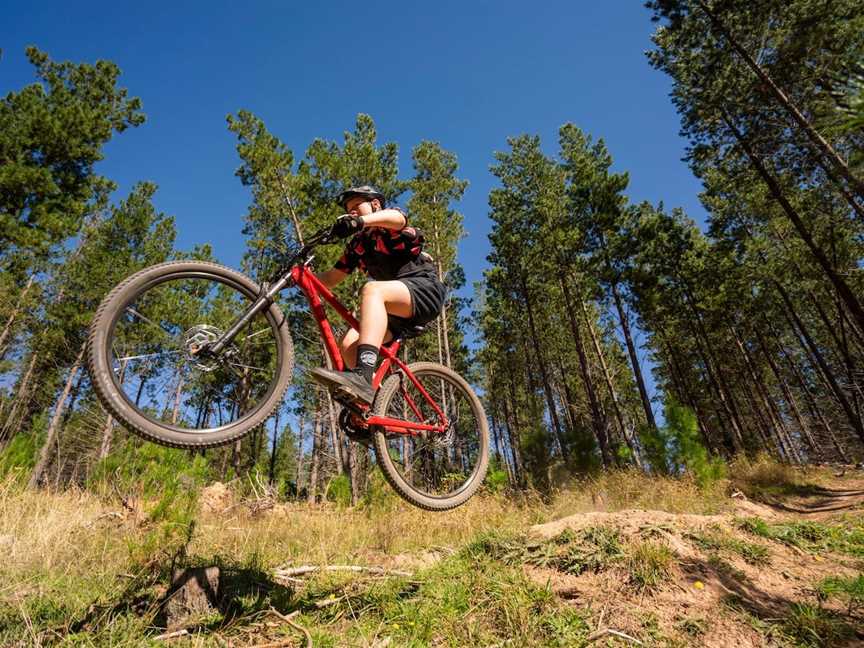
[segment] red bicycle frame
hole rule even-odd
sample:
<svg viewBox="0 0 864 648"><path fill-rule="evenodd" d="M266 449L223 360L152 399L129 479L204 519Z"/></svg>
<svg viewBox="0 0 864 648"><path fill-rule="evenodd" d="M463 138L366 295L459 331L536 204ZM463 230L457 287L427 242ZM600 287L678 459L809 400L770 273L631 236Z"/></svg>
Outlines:
<svg viewBox="0 0 864 648"><path fill-rule="evenodd" d="M359 332L359 321L338 300L334 294L309 269L306 265L298 265L291 268L290 273L291 280L302 290L307 299L325 344L325 347L335 369L343 371L345 366L340 350L327 316L322 299L331 305L345 322ZM394 363L413 384L438 416L439 424L435 425L387 417L372 415L365 418L364 422L370 426L382 426L387 432L411 436L416 436L425 431L444 433L448 425L446 417L438 405L408 368L397 356L401 341L397 338L380 346L380 354L383 359L373 378L372 386L376 392L385 376L394 372ZM404 390L403 395L409 407L418 418L423 418L419 408L408 392Z"/></svg>

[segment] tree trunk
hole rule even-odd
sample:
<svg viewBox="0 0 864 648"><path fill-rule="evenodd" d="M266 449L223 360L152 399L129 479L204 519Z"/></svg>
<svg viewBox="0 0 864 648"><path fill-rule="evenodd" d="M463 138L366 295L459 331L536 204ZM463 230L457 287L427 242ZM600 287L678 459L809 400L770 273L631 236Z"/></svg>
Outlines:
<svg viewBox="0 0 864 648"><path fill-rule="evenodd" d="M14 328L14 324L21 311L22 305L34 282L34 275L31 275L28 280L25 286L19 294L16 304L12 312L8 318L0 335L0 361L3 360L8 349L11 334Z"/></svg>
<svg viewBox="0 0 864 648"><path fill-rule="evenodd" d="M308 497L308 502L313 505L317 499L317 492L319 477L321 448L322 444L322 429L320 405L315 412L313 426L313 444L308 486L307 485Z"/></svg>
<svg viewBox="0 0 864 648"><path fill-rule="evenodd" d="M540 371L545 393L555 440L560 454L566 462L568 456L568 452L562 438L561 428L556 409L545 362L542 355L534 321L533 307L527 285L524 276L520 275L521 286L525 300L532 342L534 348L537 365Z"/></svg>
<svg viewBox="0 0 864 648"><path fill-rule="evenodd" d="M780 186L776 179L771 175L761 160L753 150L750 144L725 115L724 121L732 132L775 199L779 204L812 254L854 318L858 326L864 331L864 309L849 286L837 273L824 252L816 243L800 216L783 194Z"/></svg>
<svg viewBox="0 0 864 648"><path fill-rule="evenodd" d="M55 406L54 413L48 427L45 440L41 449L39 458L33 470L28 484L30 488L37 488L52 457L52 448L55 443L61 417L63 413L65 404L68 398L82 362L86 348L86 343L82 347L71 368L63 390Z"/></svg>
<svg viewBox="0 0 864 648"><path fill-rule="evenodd" d="M744 395L749 403L751 415L756 419L756 427L762 442L762 447L765 451L770 452L772 447L776 450L775 454L781 462L787 462L788 458L781 443L776 434L772 434L772 426L768 423L762 410L759 406L753 393L753 387L752 383L747 383Z"/></svg>
<svg viewBox="0 0 864 648"><path fill-rule="evenodd" d="M39 352L33 352L27 369L19 384L17 393L11 409L4 422L0 435L0 442L4 443L12 437L12 429L15 425L16 419L21 407L28 395L30 390L30 384L36 363L39 356Z"/></svg>
<svg viewBox="0 0 864 648"><path fill-rule="evenodd" d="M573 396L567 381L567 373L559 356L556 363L560 379L554 381L559 400L560 401L564 419L571 438L576 429L576 425L573 414L573 409L575 405L573 402Z"/></svg>
<svg viewBox="0 0 864 648"><path fill-rule="evenodd" d="M179 417L180 405L182 389L184 382L183 375L178 375L178 383L175 392L174 403L172 411L171 422L172 425L176 425ZM125 360L124 365L125 367Z"/></svg>
<svg viewBox="0 0 864 648"><path fill-rule="evenodd" d="M108 413L102 433L102 437L98 459L100 461L104 460L108 456L112 444L114 427L114 418ZM124 360L121 364L119 375L119 382L122 387L125 377L125 372L128 360Z"/></svg>
<svg viewBox="0 0 864 648"><path fill-rule="evenodd" d="M277 457L277 446L279 434L279 426L280 412L277 410L274 420L274 425L273 438L271 446L271 454L269 466L268 484L272 487L275 482L275 469Z"/></svg>
<svg viewBox="0 0 864 648"><path fill-rule="evenodd" d="M690 309L696 324L695 328L688 319L688 325L706 370L709 380L717 395L732 427L733 434L732 438L736 452L742 452L744 448L743 433L744 428L741 422L737 406L726 382L720 367L711 351L710 343L699 313L689 293L685 293L685 301Z"/></svg>
<svg viewBox="0 0 864 648"><path fill-rule="evenodd" d="M444 353L444 362L448 368L452 368L451 349L450 351L448 324L447 307L448 298L442 307L440 319L441 323L442 338ZM440 260L440 253L437 261L439 280L443 283L444 279L444 275Z"/></svg>
<svg viewBox="0 0 864 648"><path fill-rule="evenodd" d="M605 467L610 469L615 463L615 459L610 447L604 418L601 413L592 374L585 350L578 321L567 283L563 275L560 275L559 280L561 286L570 325L572 338L577 352L582 380L589 403L594 434L601 452L601 456Z"/></svg>
<svg viewBox="0 0 864 648"><path fill-rule="evenodd" d="M809 428L800 412L796 401L779 368L774 360L762 335L756 326L754 328L755 333L764 357L765 357L774 376L780 386L786 401L799 427L801 434L812 454L821 459L823 454L821 448L818 447L813 438Z"/></svg>
<svg viewBox="0 0 864 648"><path fill-rule="evenodd" d="M513 455L514 467L514 471L517 482L522 487L525 483L525 468L521 453L520 440L520 431L517 410L518 405L515 395L515 388L512 381L508 377L507 382L509 387L511 407L508 407L508 401L506 397L501 399L505 412L505 421L507 429L510 448Z"/></svg>
<svg viewBox="0 0 864 648"><path fill-rule="evenodd" d="M495 414L496 410L494 406L490 410L491 426L493 435L493 439L496 461L499 466L503 464L508 476L508 483L514 486L515 482L514 477L510 462L502 451L500 437L499 427Z"/></svg>
<svg viewBox="0 0 864 648"><path fill-rule="evenodd" d="M811 355L815 360L824 377L845 413L851 425L860 439L864 442L864 427L860 418L856 417L854 412L844 393L838 385L832 372L824 360L820 351L813 341L808 331L796 312L787 292L777 280L772 280L786 307L786 315L794 321L793 329L797 329L803 337Z"/></svg>
<svg viewBox="0 0 864 648"><path fill-rule="evenodd" d="M861 421L862 415L856 381L857 372L855 360L851 354L845 336L845 329L841 318L836 327L832 325L827 314L812 291L808 291L811 300L822 322L834 341L841 360L846 369L847 381L850 386L851 407L857 419ZM839 328L840 334L835 330Z"/></svg>
<svg viewBox="0 0 864 648"><path fill-rule="evenodd" d="M697 397L686 387L682 372L681 372L675 355L668 343L664 343L666 352L669 358L669 366L670 374L675 389L678 393L679 401L690 406L693 410L697 419L697 425L699 429L706 446L712 453L719 454L712 439L707 426L707 419L701 411ZM734 450L734 445L731 435L727 434L728 444L728 449ZM715 407L715 415L719 422L720 416Z"/></svg>
<svg viewBox="0 0 864 648"><path fill-rule="evenodd" d="M802 463L799 452L792 442L781 413L777 408L749 351L734 327L729 328L742 355L754 386L762 402L769 419L770 424L778 441L778 445L783 448L788 458L798 464Z"/></svg>
<svg viewBox="0 0 864 648"><path fill-rule="evenodd" d="M297 463L295 481L295 487L296 491L295 495L295 499L299 499L302 488L302 482L304 463L304 456L303 447L305 431L305 417L301 415L298 422Z"/></svg>
<svg viewBox="0 0 864 648"><path fill-rule="evenodd" d="M242 438L238 438L234 443L232 447L231 464L234 471L234 477L236 478L240 476L241 470L242 441Z"/></svg>
<svg viewBox="0 0 864 648"><path fill-rule="evenodd" d="M641 467L641 462L634 442L628 433L618 397L617 391L614 386L608 367L606 363L604 354L590 318L584 299L579 298L580 305L594 350L599 360L606 385L613 403L613 407L617 421L624 439L633 454L634 460L637 465Z"/></svg>
<svg viewBox="0 0 864 648"><path fill-rule="evenodd" d="M631 333L628 318L624 310L622 300L619 293L617 282L612 282L612 292L619 320L621 324L628 352L648 425L650 429L656 431L657 427L656 422L648 395L642 372Z"/></svg>
<svg viewBox="0 0 864 648"><path fill-rule="evenodd" d="M864 182L853 174L846 163L824 138L817 132L806 118L781 89L775 84L773 80L756 62L747 52L715 14L710 10L705 2L699 0L697 4L707 16L712 24L726 39L737 53L770 91L778 102L786 111L804 132L813 145L825 156L838 172L849 184L857 195L864 197Z"/></svg>
<svg viewBox="0 0 864 648"><path fill-rule="evenodd" d="M776 332L769 322L767 322L780 352L804 395L812 418L819 421L821 426L831 441L841 461L848 462L848 456L845 449L839 442L835 435L831 426L825 417L822 411L817 404L809 388L794 361L788 354L780 341Z"/></svg>

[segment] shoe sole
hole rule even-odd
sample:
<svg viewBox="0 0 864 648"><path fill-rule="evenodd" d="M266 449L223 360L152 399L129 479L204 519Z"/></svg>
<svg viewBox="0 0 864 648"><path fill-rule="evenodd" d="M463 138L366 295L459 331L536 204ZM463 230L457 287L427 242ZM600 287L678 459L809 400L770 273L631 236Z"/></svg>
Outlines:
<svg viewBox="0 0 864 648"><path fill-rule="evenodd" d="M358 400L370 406L374 398L368 400L366 395L362 395L356 392L352 387L339 383L332 383L334 392L348 396L355 400Z"/></svg>
<svg viewBox="0 0 864 648"><path fill-rule="evenodd" d="M330 386L339 384L335 380L320 374L310 371L309 373L313 379L315 381L324 386Z"/></svg>

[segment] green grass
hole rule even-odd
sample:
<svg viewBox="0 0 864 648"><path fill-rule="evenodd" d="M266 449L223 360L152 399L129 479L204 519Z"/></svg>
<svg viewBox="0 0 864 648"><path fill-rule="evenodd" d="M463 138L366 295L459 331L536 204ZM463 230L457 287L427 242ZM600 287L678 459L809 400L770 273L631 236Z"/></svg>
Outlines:
<svg viewBox="0 0 864 648"><path fill-rule="evenodd" d="M817 594L821 599L826 600L830 598L839 598L847 604L847 609L850 614L864 604L864 574L860 574L856 577L836 576L824 578L817 586Z"/></svg>
<svg viewBox="0 0 864 648"><path fill-rule="evenodd" d="M455 646L500 644L506 641L522 646L570 646L579 643L588 633L588 626L581 612L557 600L550 590L536 585L527 580L519 568L505 564L487 552L488 542L478 541L436 566L417 575L412 580L398 579L374 583L315 613L305 614L299 622L317 628L315 645L329 646L346 643L372 643L389 638L392 645L415 647L434 645ZM308 604L339 592L339 587L323 582L306 593Z"/></svg>
<svg viewBox="0 0 864 648"><path fill-rule="evenodd" d="M622 567L628 573L628 582L640 590L654 588L668 578L674 557L672 550L663 543L651 540L624 542L618 530L607 526L594 526L575 531L568 529L547 540L539 541L530 539L525 536L488 534L480 538L468 549L485 554L508 565L516 566L526 564L552 569L572 575L580 575L586 572L600 572L613 567Z"/></svg>
<svg viewBox="0 0 864 648"><path fill-rule="evenodd" d="M750 534L795 547L813 553L828 551L864 558L864 516L849 516L841 519L836 523L829 524L812 521L793 521L777 523L770 523L758 517L746 518L739 521L739 527Z"/></svg>
<svg viewBox="0 0 864 648"><path fill-rule="evenodd" d="M736 595L729 595L722 600L723 606L729 610L759 633L770 645L812 647L826 647L838 645L853 645L847 642L855 635L854 629L841 618L817 605L806 602L792 602L783 617L760 618Z"/></svg>
<svg viewBox="0 0 864 648"><path fill-rule="evenodd" d="M710 553L723 554L734 554L745 560L748 564L762 566L770 564L768 548L764 545L745 541L734 537L717 529L712 529L705 533L694 533L684 536L702 550Z"/></svg>
<svg viewBox="0 0 864 648"><path fill-rule="evenodd" d="M629 582L641 590L647 590L655 588L669 578L671 565L674 559L674 554L670 548L664 544L653 541L645 541L641 542L633 542L628 546L626 563L629 575Z"/></svg>
<svg viewBox="0 0 864 648"><path fill-rule="evenodd" d="M792 603L783 625L783 629L787 635L800 645L809 646L835 646L839 641L851 638L851 629L830 613L818 606L807 603Z"/></svg>

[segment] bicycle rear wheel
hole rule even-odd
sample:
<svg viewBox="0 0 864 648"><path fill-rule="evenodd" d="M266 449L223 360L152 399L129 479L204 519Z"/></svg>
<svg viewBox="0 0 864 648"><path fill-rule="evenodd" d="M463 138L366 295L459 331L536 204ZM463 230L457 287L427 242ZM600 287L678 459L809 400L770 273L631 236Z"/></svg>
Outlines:
<svg viewBox="0 0 864 648"><path fill-rule="evenodd" d="M229 268L208 262L181 261L156 265L136 273L114 288L99 306L90 329L88 361L93 386L105 409L129 430L158 443L174 447L203 448L231 443L264 422L280 403L292 377L294 355L292 342L285 317L275 303L257 314L217 358L205 358L194 354L203 345L215 341L257 298L260 288L246 276Z"/></svg>
<svg viewBox="0 0 864 648"><path fill-rule="evenodd" d="M444 432L415 431L414 435L386 432L377 427L372 429L376 458L384 476L398 494L413 505L432 511L444 511L462 504L475 494L485 478L488 465L489 435L485 412L478 398L466 381L454 371L440 364L422 362L409 365L409 369L444 414L448 424ZM421 423L438 424L439 415L417 387L404 375L400 373L389 377L380 388L373 406L373 414Z"/></svg>

